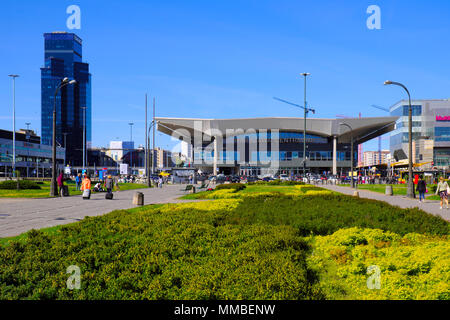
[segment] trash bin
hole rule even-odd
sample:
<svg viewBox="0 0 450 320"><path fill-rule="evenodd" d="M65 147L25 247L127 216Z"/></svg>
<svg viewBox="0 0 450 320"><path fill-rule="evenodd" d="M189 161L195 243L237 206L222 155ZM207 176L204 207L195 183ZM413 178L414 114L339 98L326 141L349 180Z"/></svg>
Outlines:
<svg viewBox="0 0 450 320"><path fill-rule="evenodd" d="M144 194L141 192L136 192L134 195L133 200L133 204L139 206L143 206L144 204Z"/></svg>

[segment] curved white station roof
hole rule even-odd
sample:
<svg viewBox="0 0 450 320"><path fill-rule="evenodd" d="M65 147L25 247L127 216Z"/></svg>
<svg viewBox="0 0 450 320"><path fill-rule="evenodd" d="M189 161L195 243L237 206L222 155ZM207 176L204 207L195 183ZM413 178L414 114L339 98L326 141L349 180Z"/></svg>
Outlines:
<svg viewBox="0 0 450 320"><path fill-rule="evenodd" d="M216 119L169 118L163 117L157 117L158 131L170 135L176 130L178 132L188 134L193 138L196 131L210 136L215 135L219 132L225 137L228 130L236 130L240 129L244 132L248 132L252 129L257 130L272 129L277 129L281 131L298 132L303 132L304 128L304 118L273 117L267 118ZM332 137L336 136L341 143L349 143L351 135L349 128L339 124L344 123L350 125L353 129L352 134L356 143L363 143L395 129L395 123L398 117L373 117L371 118L326 119L307 118L306 130L307 134L312 134L324 137Z"/></svg>

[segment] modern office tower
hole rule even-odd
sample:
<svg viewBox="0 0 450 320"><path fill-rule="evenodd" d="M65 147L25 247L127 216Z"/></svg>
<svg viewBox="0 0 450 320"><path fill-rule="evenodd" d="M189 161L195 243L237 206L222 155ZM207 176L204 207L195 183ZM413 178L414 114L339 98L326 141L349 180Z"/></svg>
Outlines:
<svg viewBox="0 0 450 320"><path fill-rule="evenodd" d="M89 64L82 62L82 41L75 33L60 32L44 33L45 50L44 55L44 65L41 69L41 115L42 145L52 145L53 110L55 101L54 97L56 88L64 77L76 80L76 84L63 87L56 96L56 134L57 146L65 147L67 151L66 164L77 165L82 165L83 153L83 141L86 141L86 153L91 146L92 132L91 77L89 70Z"/></svg>

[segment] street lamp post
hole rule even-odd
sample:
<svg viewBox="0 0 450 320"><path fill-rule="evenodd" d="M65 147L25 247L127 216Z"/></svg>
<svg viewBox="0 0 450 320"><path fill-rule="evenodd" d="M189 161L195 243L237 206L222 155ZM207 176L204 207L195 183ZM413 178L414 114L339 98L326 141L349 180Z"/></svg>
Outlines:
<svg viewBox="0 0 450 320"><path fill-rule="evenodd" d="M412 175L413 175L412 168L413 159L412 158L412 114L411 97L409 91L406 87L406 86L398 82L388 80L384 82L384 85L396 85L401 87L406 91L408 95L409 103L408 122L409 120L408 129L409 144L408 167L408 173L409 179L408 177L407 197L410 198L414 198L414 189Z"/></svg>
<svg viewBox="0 0 450 320"><path fill-rule="evenodd" d="M154 124L153 128L152 145L152 174L156 173L155 172L155 157L156 159L155 150L155 133L156 127ZM153 123L155 123L155 113L156 99L157 98L153 97Z"/></svg>
<svg viewBox="0 0 450 320"><path fill-rule="evenodd" d="M304 76L304 127L303 134L304 138L303 151L303 160L304 158L303 165L303 177L306 177L306 121L308 109L307 111L306 91L306 84L307 76L311 74L309 73L303 73L300 75Z"/></svg>
<svg viewBox="0 0 450 320"><path fill-rule="evenodd" d="M80 107L83 111L83 148L83 153L82 168L83 172L86 168L85 169L86 164L86 122L86 111L87 107Z"/></svg>
<svg viewBox="0 0 450 320"><path fill-rule="evenodd" d="M28 147L27 148L27 159L26 163L27 167L27 179L29 176L29 165L30 151ZM26 124L27 128L26 135L26 139L28 143L30 138L29 127L31 123L29 122L24 123Z"/></svg>
<svg viewBox="0 0 450 320"><path fill-rule="evenodd" d="M52 175L51 188L50 195L53 196L58 196L57 184L56 179L56 168L57 164L56 159L56 97L60 89L70 84L76 84L75 80L68 81L70 80L67 78L65 78L60 81L62 82L56 87L54 98L53 121L53 126L52 149Z"/></svg>
<svg viewBox="0 0 450 320"><path fill-rule="evenodd" d="M66 139L68 133L66 132L63 133L64 137L64 147L65 151L64 156L64 165L66 165L66 154L67 152Z"/></svg>
<svg viewBox="0 0 450 320"><path fill-rule="evenodd" d="M131 148L130 157L130 164L131 174L133 174L132 168L133 166L133 153L134 145L132 149ZM130 142L132 143L133 140L132 135L132 128L134 124L135 123L132 122L128 123L130 126Z"/></svg>
<svg viewBox="0 0 450 320"><path fill-rule="evenodd" d="M158 122L156 122L153 120L148 128L147 141L148 149L150 145L150 132ZM151 158L152 168L152 176L154 172L153 165L155 159L154 158L154 147L150 150L152 150ZM151 178L149 175L147 181L149 187L151 187ZM150 161L150 154L148 151L147 154L148 158L147 163L151 162Z"/></svg>
<svg viewBox="0 0 450 320"><path fill-rule="evenodd" d="M351 145L351 184L352 188L355 188L355 185L353 177L354 159L353 141L353 130L351 126L349 124L345 123L340 123L341 126L345 126L349 128L350 129Z"/></svg>
<svg viewBox="0 0 450 320"><path fill-rule="evenodd" d="M147 112L148 114L147 101L147 93L145 96L145 150L144 157L145 157L144 161L145 165L145 176L147 180L147 184L150 186L149 180L150 180L149 176L148 167L148 132L147 130L148 126L147 122L148 118Z"/></svg>
<svg viewBox="0 0 450 320"><path fill-rule="evenodd" d="M13 151L12 166L13 176L15 177L16 156L15 147L15 79L20 76L15 74L10 74L9 77L11 77L13 80Z"/></svg>

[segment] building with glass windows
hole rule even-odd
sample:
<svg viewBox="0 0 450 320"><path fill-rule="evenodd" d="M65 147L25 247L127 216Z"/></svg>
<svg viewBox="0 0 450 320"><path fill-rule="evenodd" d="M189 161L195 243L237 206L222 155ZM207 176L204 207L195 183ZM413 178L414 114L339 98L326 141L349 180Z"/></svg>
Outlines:
<svg viewBox="0 0 450 320"><path fill-rule="evenodd" d="M20 177L47 177L51 175L52 151L52 147L47 145L42 145L40 137L35 135L35 133L31 130L23 130L23 129L15 134L16 169L20 172ZM13 136L12 131L2 130L0 128L0 177L12 176L13 166ZM65 149L57 146L56 155L56 159L60 169L63 168L65 153Z"/></svg>
<svg viewBox="0 0 450 320"><path fill-rule="evenodd" d="M293 175L302 173L304 160L308 172L320 173L327 172L335 174L347 173L351 166L351 148L350 143L353 138L354 145L353 159L356 167L358 145L393 130L398 117L359 118L345 119L307 119L306 134L306 158L303 153L304 131L304 123L303 118L262 118L240 119L195 119L163 118L156 118L159 131L192 145L194 159L193 166L205 172L231 174L258 175L273 175L283 173ZM345 126L339 124L344 123L350 126L352 130Z"/></svg>
<svg viewBox="0 0 450 320"><path fill-rule="evenodd" d="M426 163L430 167L436 167L439 169L447 169L450 165L450 100L446 99L444 100L414 100L411 102L412 106L412 130L413 146L412 150L414 163ZM396 122L395 130L391 132L390 143L390 151L397 160L407 159L408 155L408 126L409 104L407 100L402 100L395 104L390 109L390 115L399 118Z"/></svg>
<svg viewBox="0 0 450 320"><path fill-rule="evenodd" d="M44 33L44 65L41 69L41 117L42 145L52 145L53 111L55 103L54 93L63 78L74 79L78 82L74 85L68 85L61 89L56 97L56 136L57 144L67 148L67 164L76 165L81 165L83 156L83 130L85 130L86 149L90 148L92 139L91 122L91 75L89 71L89 64L82 62L82 41L75 33L60 32Z"/></svg>

